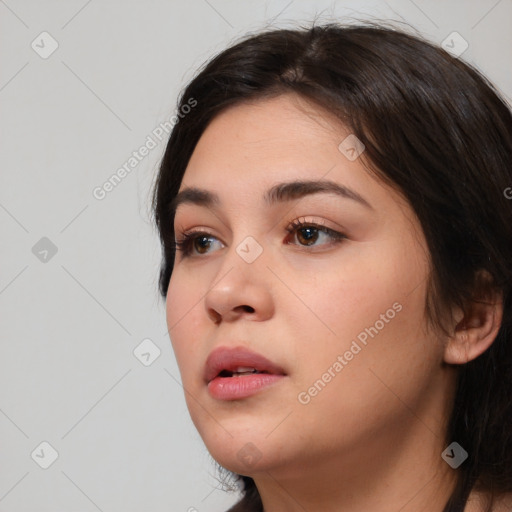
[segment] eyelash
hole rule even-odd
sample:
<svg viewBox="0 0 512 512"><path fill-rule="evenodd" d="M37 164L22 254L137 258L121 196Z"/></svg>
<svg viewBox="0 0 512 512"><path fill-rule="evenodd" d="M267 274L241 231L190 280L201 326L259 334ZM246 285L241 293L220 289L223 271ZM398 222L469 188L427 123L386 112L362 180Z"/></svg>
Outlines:
<svg viewBox="0 0 512 512"><path fill-rule="evenodd" d="M307 222L297 219L290 223L286 229L287 232L291 235L303 228L312 228L329 235L332 239L332 243L336 244L347 238L344 234L329 228L319 223ZM194 240L202 236L205 237L216 238L209 233L202 231L190 231L185 233L173 243L174 250L182 253L182 258L190 257L192 252L192 245ZM310 247L306 245L299 245L302 247Z"/></svg>

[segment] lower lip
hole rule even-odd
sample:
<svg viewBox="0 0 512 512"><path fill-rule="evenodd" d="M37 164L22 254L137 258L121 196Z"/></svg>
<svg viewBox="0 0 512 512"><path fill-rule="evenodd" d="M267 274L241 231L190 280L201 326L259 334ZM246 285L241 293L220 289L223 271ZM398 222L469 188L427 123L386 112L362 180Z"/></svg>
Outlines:
<svg viewBox="0 0 512 512"><path fill-rule="evenodd" d="M272 385L282 379L285 375L265 374L255 374L251 375L246 375L238 377L217 377L208 383L208 391L213 398L221 400L233 400L245 398L254 395L263 389Z"/></svg>

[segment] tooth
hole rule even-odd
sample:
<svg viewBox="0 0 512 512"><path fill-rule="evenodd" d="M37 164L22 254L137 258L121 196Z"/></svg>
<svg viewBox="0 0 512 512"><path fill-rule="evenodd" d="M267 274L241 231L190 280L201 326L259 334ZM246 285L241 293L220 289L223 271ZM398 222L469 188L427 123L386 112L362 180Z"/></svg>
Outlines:
<svg viewBox="0 0 512 512"><path fill-rule="evenodd" d="M254 374L256 373L260 373L255 368L251 367L238 367L237 369L232 372L232 377L237 376L237 377L241 376Z"/></svg>

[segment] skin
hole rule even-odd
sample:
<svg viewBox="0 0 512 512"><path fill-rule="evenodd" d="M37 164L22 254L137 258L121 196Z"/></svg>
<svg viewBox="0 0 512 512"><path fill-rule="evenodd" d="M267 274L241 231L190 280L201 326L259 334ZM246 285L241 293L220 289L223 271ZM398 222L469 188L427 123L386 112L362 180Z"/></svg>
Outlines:
<svg viewBox="0 0 512 512"><path fill-rule="evenodd" d="M174 217L177 237L187 230L205 231L213 238L203 254L199 243L188 258L178 251L167 297L167 321L192 420L213 457L228 470L253 477L261 495L265 512L320 511L441 512L454 484L456 473L440 456L446 446L444 434L453 396L456 366L474 358L487 349L498 333L501 312L499 300L492 306L475 306L469 318L454 310L453 336L444 337L429 328L423 311L430 268L429 255L421 227L410 205L395 191L367 172L360 157L351 162L337 147L350 133L336 118L292 94L231 107L217 116L202 135L190 160L180 190L194 185L219 194L222 205L213 210L194 204L182 204ZM285 368L287 376L276 384L244 400L220 401L210 396L203 380L204 362L214 347L243 345ZM330 193L319 193L269 206L262 200L266 190L276 183L300 179L328 179L352 189L365 198L372 208ZM307 404L299 403L298 394L308 390L349 347L358 334L373 325L397 302L403 307ZM305 222L320 223L347 236L338 244L321 231L312 248L298 232L289 234L285 228L298 217ZM249 235L264 249L252 264L243 260L235 249ZM237 455L249 442L260 458L255 464ZM466 509L471 512L483 510L475 498Z"/></svg>

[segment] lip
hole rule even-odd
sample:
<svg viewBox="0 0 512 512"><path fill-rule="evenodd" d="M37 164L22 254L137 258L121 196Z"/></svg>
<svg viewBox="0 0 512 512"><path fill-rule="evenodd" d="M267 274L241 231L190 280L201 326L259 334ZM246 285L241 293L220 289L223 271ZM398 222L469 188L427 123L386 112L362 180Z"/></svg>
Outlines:
<svg viewBox="0 0 512 512"><path fill-rule="evenodd" d="M204 379L210 393L213 397L222 400L231 400L248 397L281 380L286 374L283 368L265 357L242 346L236 347L219 347L212 351L206 361L204 375ZM227 377L218 375L224 370L235 372L240 367L251 367L263 373Z"/></svg>
<svg viewBox="0 0 512 512"><path fill-rule="evenodd" d="M206 360L204 376L206 383L217 377L222 370L235 371L239 367L252 367L259 371L265 372L276 375L285 375L284 369L263 356L248 349L242 346L236 347L218 347L211 352Z"/></svg>

